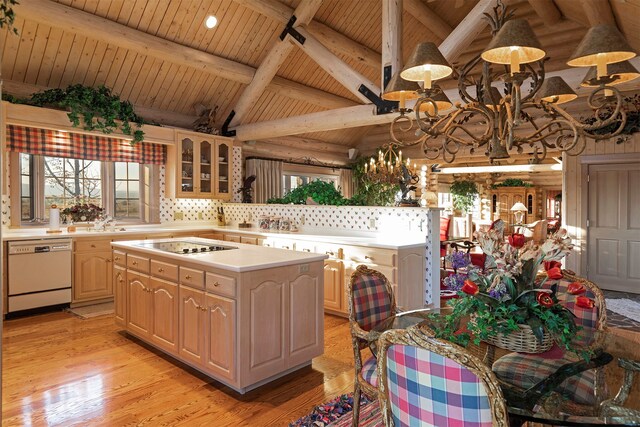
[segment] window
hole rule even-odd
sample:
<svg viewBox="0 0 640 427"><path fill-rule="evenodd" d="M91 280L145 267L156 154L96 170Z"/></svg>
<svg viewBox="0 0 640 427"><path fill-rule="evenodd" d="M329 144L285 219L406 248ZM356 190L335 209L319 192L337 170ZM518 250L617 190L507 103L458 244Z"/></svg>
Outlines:
<svg viewBox="0 0 640 427"><path fill-rule="evenodd" d="M308 165L284 164L282 173L283 193L284 195L296 188L314 181L319 180L325 182L332 183L336 189L340 186L340 171L329 168Z"/></svg>
<svg viewBox="0 0 640 427"><path fill-rule="evenodd" d="M14 153L14 159L20 164L20 218L22 222L48 222L49 210L54 204L62 208L80 202L92 203L105 208L105 214L120 221L149 222L156 219L150 207L157 204L151 202L157 197L157 185L152 178L154 166L123 162L105 162L90 160L53 157Z"/></svg>

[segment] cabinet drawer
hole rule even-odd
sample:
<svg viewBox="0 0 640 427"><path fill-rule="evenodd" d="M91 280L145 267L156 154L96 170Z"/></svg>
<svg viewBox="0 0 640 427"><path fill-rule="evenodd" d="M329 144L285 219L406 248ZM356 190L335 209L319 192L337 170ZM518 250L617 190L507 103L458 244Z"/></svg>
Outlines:
<svg viewBox="0 0 640 427"><path fill-rule="evenodd" d="M234 242L237 243L241 243L241 239L240 236L234 235L229 235L225 234L224 237L224 241Z"/></svg>
<svg viewBox="0 0 640 427"><path fill-rule="evenodd" d="M301 241L299 240L295 242L295 248L297 251L314 253L315 251L316 253L316 246L313 242L309 241Z"/></svg>
<svg viewBox="0 0 640 427"><path fill-rule="evenodd" d="M128 254L126 260L127 268L133 270L145 273L149 273L149 262L150 262L149 258L143 257L136 255Z"/></svg>
<svg viewBox="0 0 640 427"><path fill-rule="evenodd" d="M326 243L323 243L315 245L315 251L316 253L329 255L330 259L344 259L344 250L342 246L336 244Z"/></svg>
<svg viewBox="0 0 640 427"><path fill-rule="evenodd" d="M178 278L178 266L176 265L163 262L155 260L150 260L150 267L151 265L150 271L153 276L159 277L173 282L177 282Z"/></svg>
<svg viewBox="0 0 640 427"><path fill-rule="evenodd" d="M348 246L344 248L345 261L347 260L357 264L367 264L375 267L376 265L394 267L396 258L394 251L375 248L356 246Z"/></svg>
<svg viewBox="0 0 640 427"><path fill-rule="evenodd" d="M179 267L179 280L181 284L188 285L196 288L203 289L204 287L204 272L200 270L192 269L184 267Z"/></svg>
<svg viewBox="0 0 640 427"><path fill-rule="evenodd" d="M121 251L115 250L113 252L113 262L117 265L124 267L126 267L126 253Z"/></svg>
<svg viewBox="0 0 640 427"><path fill-rule="evenodd" d="M240 239L240 243L247 244L258 245L258 239L257 237L241 236Z"/></svg>
<svg viewBox="0 0 640 427"><path fill-rule="evenodd" d="M200 234L198 237L209 239L218 240L223 240L224 237L222 233L202 233L204 234Z"/></svg>
<svg viewBox="0 0 640 427"><path fill-rule="evenodd" d="M110 251L111 249L110 240L75 240L75 252L87 252Z"/></svg>
<svg viewBox="0 0 640 427"><path fill-rule="evenodd" d="M206 275L206 290L214 293L222 295L231 297L235 297L236 293L236 279L231 277L224 276L208 272Z"/></svg>

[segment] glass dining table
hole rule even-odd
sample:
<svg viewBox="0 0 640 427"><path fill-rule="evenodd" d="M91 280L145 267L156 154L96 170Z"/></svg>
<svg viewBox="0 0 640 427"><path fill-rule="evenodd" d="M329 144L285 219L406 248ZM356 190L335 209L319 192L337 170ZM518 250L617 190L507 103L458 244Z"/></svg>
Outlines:
<svg viewBox="0 0 640 427"><path fill-rule="evenodd" d="M519 426L528 421L559 426L640 426L640 379L634 382L634 374L640 375L640 332L621 331L617 329L607 329L600 335L593 336L603 346L588 363L578 362L564 366L529 390L519 389L507 384L503 384L503 390L509 413L510 425ZM591 369L600 369L605 372L598 372L598 378L603 378L606 384L598 389L604 392L604 396L598 396L592 406L575 404L564 388L562 395L554 392L567 377ZM406 329L411 327L436 328L439 317L446 314L447 309L427 309L397 313L376 326L373 331L380 333L392 329ZM488 344L483 343L479 346L470 345L469 351L490 364L509 353L503 350L493 348ZM377 346L373 342L370 349L375 353Z"/></svg>

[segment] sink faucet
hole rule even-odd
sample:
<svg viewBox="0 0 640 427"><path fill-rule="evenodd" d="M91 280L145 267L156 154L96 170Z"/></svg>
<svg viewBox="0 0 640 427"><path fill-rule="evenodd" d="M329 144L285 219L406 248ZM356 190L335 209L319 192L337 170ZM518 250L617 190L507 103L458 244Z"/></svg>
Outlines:
<svg viewBox="0 0 640 427"><path fill-rule="evenodd" d="M107 216L105 217L101 217L93 221L93 229L96 231L105 231L107 226L115 226L115 222L113 218L111 216Z"/></svg>

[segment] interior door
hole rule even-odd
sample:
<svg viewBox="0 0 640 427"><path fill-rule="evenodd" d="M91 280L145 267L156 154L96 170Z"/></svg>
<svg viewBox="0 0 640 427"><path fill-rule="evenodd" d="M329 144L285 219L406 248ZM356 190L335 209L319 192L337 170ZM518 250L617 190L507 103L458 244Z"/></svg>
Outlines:
<svg viewBox="0 0 640 427"><path fill-rule="evenodd" d="M606 165L589 165L588 197L587 266L588 278L602 288L621 291L640 293L640 164L606 164Z"/></svg>

